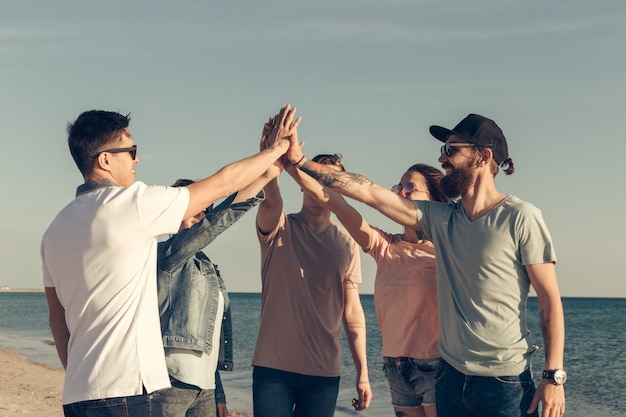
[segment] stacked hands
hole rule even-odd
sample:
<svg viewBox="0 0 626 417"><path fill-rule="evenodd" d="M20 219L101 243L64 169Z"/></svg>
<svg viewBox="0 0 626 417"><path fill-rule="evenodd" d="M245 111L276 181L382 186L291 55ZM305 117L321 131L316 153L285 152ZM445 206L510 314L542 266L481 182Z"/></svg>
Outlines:
<svg viewBox="0 0 626 417"><path fill-rule="evenodd" d="M301 116L295 118L296 108L287 104L276 115L269 117L263 128L260 146L261 151L275 147L282 147L285 151L283 154L266 173L268 177L273 178L277 177L284 169L288 170L297 169L305 158L303 154L302 149L304 142L300 143L298 140L297 128L301 121ZM369 380L358 380L356 386L359 398L353 398L351 402L353 408L358 411L364 410L369 407L372 396Z"/></svg>
<svg viewBox="0 0 626 417"><path fill-rule="evenodd" d="M263 127L260 150L268 149L274 146L280 147L284 147L285 152L281 158L275 162L275 167L280 170L290 166L297 166L303 159L302 147L305 142L299 143L298 140L297 128L301 121L301 117L294 118L297 109L288 104L280 109L279 113L270 117Z"/></svg>

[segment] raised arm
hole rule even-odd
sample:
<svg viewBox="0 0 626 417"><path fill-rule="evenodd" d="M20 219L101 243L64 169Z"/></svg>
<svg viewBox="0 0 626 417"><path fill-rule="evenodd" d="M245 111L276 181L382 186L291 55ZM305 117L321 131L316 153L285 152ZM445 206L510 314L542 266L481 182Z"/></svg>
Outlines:
<svg viewBox="0 0 626 417"><path fill-rule="evenodd" d="M371 243L371 236L375 233L368 223L356 209L349 204L342 196L331 189L324 186L292 165L288 163L286 170L305 192L313 197L328 210L332 211L361 248L366 251L370 249Z"/></svg>
<svg viewBox="0 0 626 417"><path fill-rule="evenodd" d="M562 303L557 281L554 262L538 264L525 266L531 282L537 294L540 316L540 321L545 351L545 370L563 369L564 342L565 334L564 317ZM541 417L560 416L565 412L565 398L563 385L558 386L551 383L547 379L542 379L538 387L528 412L533 412L540 401L542 405Z"/></svg>
<svg viewBox="0 0 626 417"><path fill-rule="evenodd" d="M254 155L227 165L222 168L213 175L188 186L190 197L190 201L184 218L188 218L199 212L220 198L227 196L246 187L256 180L285 153L289 145L289 136L292 130L296 128L299 118L294 121L295 109L287 105L279 113L276 125L276 134L268 144L267 148Z"/></svg>
<svg viewBox="0 0 626 417"><path fill-rule="evenodd" d="M412 201L402 197L387 189L379 186L364 176L356 173L336 171L323 164L316 163L308 159L302 154L301 147L292 135L289 149L286 155L287 159L295 166L322 184L343 195L361 202L377 210L387 217L400 224L416 230L421 230L417 218L416 209Z"/></svg>
<svg viewBox="0 0 626 417"><path fill-rule="evenodd" d="M256 224L261 233L268 233L275 228L279 221L283 208L283 202L279 187L277 175L264 186L265 197L264 201L260 204L257 213ZM275 142L280 134L280 121L281 115L272 116L264 127L262 137L268 138L264 141L262 138L261 144ZM296 134L300 119L299 117L289 125L293 128L289 132L290 136ZM282 169L283 166L281 161L276 161L276 165Z"/></svg>
<svg viewBox="0 0 626 417"><path fill-rule="evenodd" d="M270 182L279 176L283 169L283 165L282 158L279 158L256 180L239 192L233 203L241 202L254 197ZM274 129L273 125L275 117L273 115L263 127L260 145L261 152L269 147L270 135L274 134Z"/></svg>

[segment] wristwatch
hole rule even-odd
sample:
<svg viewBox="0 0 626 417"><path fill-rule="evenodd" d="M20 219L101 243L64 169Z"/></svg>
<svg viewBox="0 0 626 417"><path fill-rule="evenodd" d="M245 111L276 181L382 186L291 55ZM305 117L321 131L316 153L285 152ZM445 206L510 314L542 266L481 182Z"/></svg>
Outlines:
<svg viewBox="0 0 626 417"><path fill-rule="evenodd" d="M566 370L562 369L554 369L552 370L543 370L542 378L547 379L552 383L557 386L562 385L566 382L567 378Z"/></svg>

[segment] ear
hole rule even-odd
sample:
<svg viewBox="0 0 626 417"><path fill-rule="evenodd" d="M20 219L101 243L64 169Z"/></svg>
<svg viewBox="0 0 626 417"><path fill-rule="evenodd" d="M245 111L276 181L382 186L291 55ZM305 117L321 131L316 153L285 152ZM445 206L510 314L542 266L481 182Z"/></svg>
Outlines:
<svg viewBox="0 0 626 417"><path fill-rule="evenodd" d="M111 161L109 157L110 156L108 152L103 152L99 154L94 162L94 170L98 170L111 171Z"/></svg>
<svg viewBox="0 0 626 417"><path fill-rule="evenodd" d="M481 155L481 164L483 164L487 165L493 158L493 150L489 148L486 148L482 150Z"/></svg>

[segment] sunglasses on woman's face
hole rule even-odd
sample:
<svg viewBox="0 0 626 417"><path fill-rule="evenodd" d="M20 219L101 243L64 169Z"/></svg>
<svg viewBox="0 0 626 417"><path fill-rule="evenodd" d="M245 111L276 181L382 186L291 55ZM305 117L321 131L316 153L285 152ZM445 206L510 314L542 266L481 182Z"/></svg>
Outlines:
<svg viewBox="0 0 626 417"><path fill-rule="evenodd" d="M394 193L398 194L403 193L406 195L409 195L414 192L423 192L429 194L429 191L417 189L417 188L414 184L410 183L409 183L405 185L401 184L397 184L393 185L391 189Z"/></svg>
<svg viewBox="0 0 626 417"><path fill-rule="evenodd" d="M105 152L110 153L118 153L129 152L130 155L133 161L134 160L136 159L137 151L137 145L133 145L132 147L120 148L113 148L100 151L91 157L93 158L97 158L100 154Z"/></svg>
<svg viewBox="0 0 626 417"><path fill-rule="evenodd" d="M455 154L455 153L459 150L455 148L466 147L471 147L475 145L468 143L445 143L441 148L441 154L445 154L448 158Z"/></svg>

